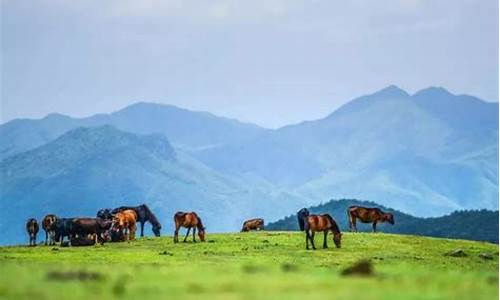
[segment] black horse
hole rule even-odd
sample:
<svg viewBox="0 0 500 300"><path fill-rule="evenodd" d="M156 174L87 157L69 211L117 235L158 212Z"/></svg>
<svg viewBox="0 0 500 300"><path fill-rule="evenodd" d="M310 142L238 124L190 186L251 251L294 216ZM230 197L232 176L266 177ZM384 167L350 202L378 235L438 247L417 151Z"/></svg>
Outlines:
<svg viewBox="0 0 500 300"><path fill-rule="evenodd" d="M96 217L105 220L112 220L113 218L113 213L112 215L111 210L106 208L107 209L102 209L97 212Z"/></svg>
<svg viewBox="0 0 500 300"><path fill-rule="evenodd" d="M144 223L149 221L152 225L152 230L156 237L160 236L161 225L156 217L148 207L147 205L143 204L135 207L127 206L123 206L113 209L111 212L113 215L119 212L126 210L134 210L137 215L137 220L141 225L141 237L145 236L144 235Z"/></svg>
<svg viewBox="0 0 500 300"><path fill-rule="evenodd" d="M299 225L300 230L303 231L304 231L305 227L305 223L304 218L310 215L310 213L307 208L301 208L297 213L297 217Z"/></svg>

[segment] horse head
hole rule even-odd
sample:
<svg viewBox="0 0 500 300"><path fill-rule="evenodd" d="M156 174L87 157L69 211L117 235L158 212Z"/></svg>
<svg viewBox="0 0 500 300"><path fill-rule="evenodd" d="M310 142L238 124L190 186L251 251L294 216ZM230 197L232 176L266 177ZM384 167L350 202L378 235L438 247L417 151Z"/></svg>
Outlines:
<svg viewBox="0 0 500 300"><path fill-rule="evenodd" d="M159 224L155 225L153 225L152 230L156 237L160 237L160 235L161 225Z"/></svg>
<svg viewBox="0 0 500 300"><path fill-rule="evenodd" d="M205 227L202 227L198 229L198 235L201 241L204 242L205 240Z"/></svg>
<svg viewBox="0 0 500 300"><path fill-rule="evenodd" d="M106 220L111 220L113 219L113 215L110 210L110 209L105 208L107 209L102 209L98 211L96 217Z"/></svg>
<svg viewBox="0 0 500 300"><path fill-rule="evenodd" d="M118 214L113 217L112 225L115 227L120 228L120 229L125 227L125 218L123 217L119 214Z"/></svg>
<svg viewBox="0 0 500 300"><path fill-rule="evenodd" d="M394 217L392 213L385 213L384 216L384 221L385 221L391 224L392 225L394 225L395 224L394 219Z"/></svg>
<svg viewBox="0 0 500 300"><path fill-rule="evenodd" d="M335 244L337 248L341 248L341 241L342 233L338 232L339 233L335 233L333 234L333 238L334 244Z"/></svg>
<svg viewBox="0 0 500 300"><path fill-rule="evenodd" d="M304 229L305 224L304 223L304 218L308 216L310 214L307 208L302 208L297 212L297 216L299 224L299 227L302 232Z"/></svg>

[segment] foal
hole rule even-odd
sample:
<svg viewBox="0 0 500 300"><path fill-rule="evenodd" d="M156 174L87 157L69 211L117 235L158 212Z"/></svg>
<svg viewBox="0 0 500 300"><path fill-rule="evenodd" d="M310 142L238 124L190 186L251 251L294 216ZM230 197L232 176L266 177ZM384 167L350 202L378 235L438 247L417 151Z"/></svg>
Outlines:
<svg viewBox="0 0 500 300"><path fill-rule="evenodd" d="M328 231L332 231L333 236L333 240L337 248L341 248L341 240L342 234L337 224L333 218L328 214L321 215L311 215L304 217L304 229L306 233L306 249L309 250L309 242L310 240L313 249L315 250L314 239L315 232L323 231L324 237L323 248L328 248L327 243L327 239Z"/></svg>
<svg viewBox="0 0 500 300"><path fill-rule="evenodd" d="M125 240L135 240L136 227L137 213L133 210L125 210L115 214L113 220L113 227L118 229L123 232L125 230Z"/></svg>
<svg viewBox="0 0 500 300"><path fill-rule="evenodd" d="M191 228L193 228L193 242L196 242L195 235L197 228L198 230L198 236L203 243L205 240L205 228L203 225L201 220L195 212L190 212L186 213L182 212L177 212L174 216L175 229L174 236L174 243L178 243L178 232L181 226L182 227L188 228L186 235L183 241L185 243L190 232Z"/></svg>

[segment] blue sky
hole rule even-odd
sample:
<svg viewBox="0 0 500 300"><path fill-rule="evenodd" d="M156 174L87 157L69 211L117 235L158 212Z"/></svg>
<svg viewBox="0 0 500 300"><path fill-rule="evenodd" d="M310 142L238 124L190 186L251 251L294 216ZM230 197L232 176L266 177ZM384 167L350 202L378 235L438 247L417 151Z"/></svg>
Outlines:
<svg viewBox="0 0 500 300"><path fill-rule="evenodd" d="M118 1L2 0L2 71L1 112L2 122L21 117L37 118L52 112L81 116L113 111L137 101L166 103L197 110L203 110L269 127L275 127L324 116L353 98L395 84L411 92L430 86L443 86L455 93L468 93L489 101L498 101L498 0L459 0L301 1L256 0L252 1L126 0Z"/></svg>

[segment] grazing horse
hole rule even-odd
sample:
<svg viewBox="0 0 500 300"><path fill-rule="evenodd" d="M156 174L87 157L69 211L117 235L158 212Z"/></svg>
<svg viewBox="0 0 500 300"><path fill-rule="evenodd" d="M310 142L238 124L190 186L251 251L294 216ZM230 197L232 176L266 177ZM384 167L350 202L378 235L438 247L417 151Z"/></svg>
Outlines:
<svg viewBox="0 0 500 300"><path fill-rule="evenodd" d="M113 220L113 227L121 231L125 231L125 240L134 240L135 238L137 215L134 210L125 210L115 214Z"/></svg>
<svg viewBox="0 0 500 300"><path fill-rule="evenodd" d="M241 232L247 232L253 230L263 230L264 228L264 219L260 218L253 218L255 219L251 219L244 222L243 225Z"/></svg>
<svg viewBox="0 0 500 300"><path fill-rule="evenodd" d="M307 208L303 208L297 212L297 217L299 225L300 231L304 231L304 218L310 215L310 214Z"/></svg>
<svg viewBox="0 0 500 300"><path fill-rule="evenodd" d="M358 219L363 223L372 223L373 232L376 232L376 227L377 223L387 222L394 226L394 218L392 213L385 213L378 208L369 208L358 206L351 206L347 209L347 213L349 224L350 230L357 232L356 219Z"/></svg>
<svg viewBox="0 0 500 300"><path fill-rule="evenodd" d="M26 229L28 233L29 237L29 246L36 246L36 237L39 230L39 226L36 219L32 218L31 218L27 221L26 225Z"/></svg>
<svg viewBox="0 0 500 300"><path fill-rule="evenodd" d="M55 231L53 227L57 219L57 216L53 214L48 214L43 218L42 223L42 227L45 232L45 245L55 245ZM50 237L50 241L49 243L49 239Z"/></svg>
<svg viewBox="0 0 500 300"><path fill-rule="evenodd" d="M81 238L86 237L91 234L95 239L94 244L99 241L102 245L105 241L104 233L108 231L111 227L112 221L99 218L75 218L72 222L72 229L71 231L73 235L77 235Z"/></svg>
<svg viewBox="0 0 500 300"><path fill-rule="evenodd" d="M309 242L310 240L313 249L315 250L314 239L315 232L323 231L324 237L323 248L327 248L327 239L328 231L332 231L333 236L333 240L337 248L341 248L341 240L342 234L337 224L333 218L328 214L324 214L322 215L311 215L304 217L304 229L306 233L306 249L309 250Z"/></svg>
<svg viewBox="0 0 500 300"><path fill-rule="evenodd" d="M128 210L134 210L138 216L136 221L140 223L141 227L141 237L145 236L144 235L144 224L149 221L152 225L152 230L156 237L160 237L161 224L153 213L146 204L143 204L135 207L127 206L123 206L116 208L111 211L112 214L115 214L121 211Z"/></svg>
<svg viewBox="0 0 500 300"><path fill-rule="evenodd" d="M202 221L195 212L190 212L186 213L182 212L177 212L174 216L175 229L174 236L174 243L178 243L178 234L180 227L188 228L186 235L183 242L185 242L190 232L191 228L193 228L193 242L196 242L195 235L197 228L198 230L198 236L203 243L205 240L205 228L202 223Z"/></svg>

